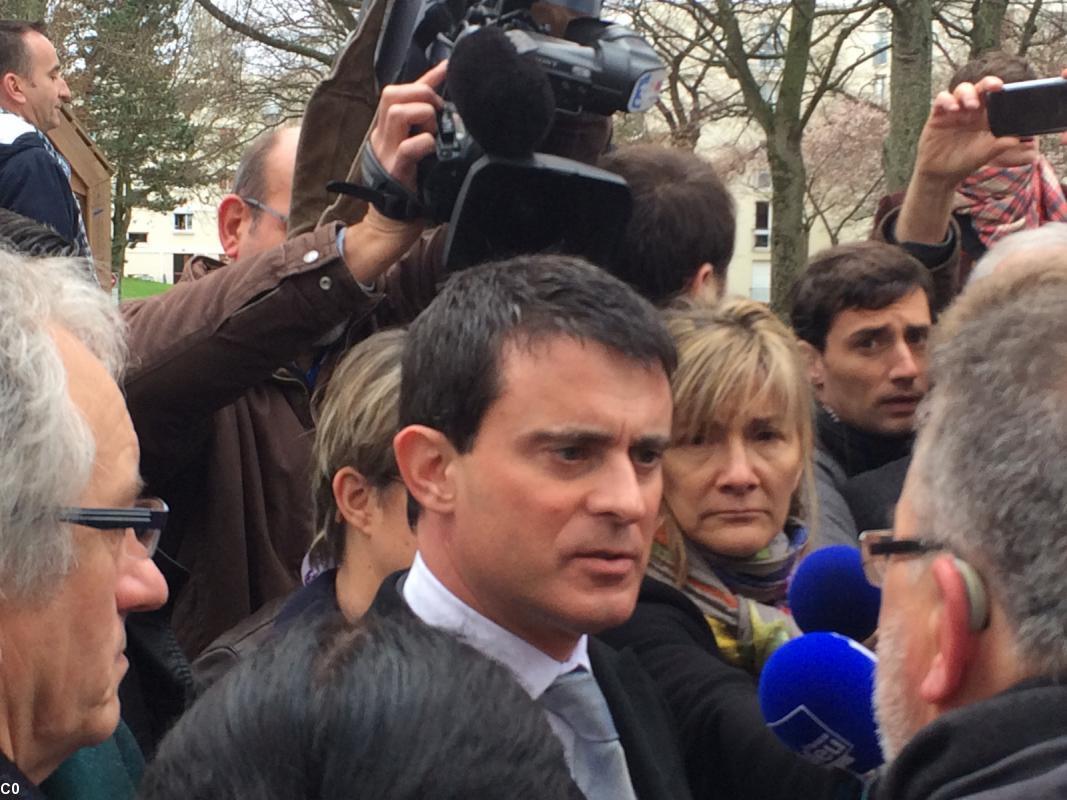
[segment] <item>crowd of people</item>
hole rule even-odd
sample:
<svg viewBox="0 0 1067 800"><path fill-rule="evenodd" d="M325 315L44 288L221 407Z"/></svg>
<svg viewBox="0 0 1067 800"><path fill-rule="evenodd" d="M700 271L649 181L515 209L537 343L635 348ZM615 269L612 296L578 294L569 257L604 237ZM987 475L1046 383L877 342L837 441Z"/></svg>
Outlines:
<svg viewBox="0 0 1067 800"><path fill-rule="evenodd" d="M997 52L966 65L934 102L907 191L882 203L871 239L817 252L793 287L788 321L754 300L723 297L735 234L735 203L707 161L658 145L607 148L606 120L594 121L566 150L627 179L633 217L612 257L600 265L559 253L513 255L452 273L442 264L443 231L351 201L325 208L312 226L299 168L321 149L312 120L268 134L250 146L217 213L223 261L198 258L168 293L115 306L98 284L60 158L45 136L69 93L43 26L0 20L0 624L0 794L69 799L440 797L725 800L1057 797L1067 791L1067 592L1067 532L1058 516L1067 505L1067 231L1063 190L1032 140L993 136L984 121L987 94L1031 73L1023 60ZM863 775L785 746L763 717L757 687L767 662L805 634L790 611L790 580L808 555L833 546L857 555L867 580L882 589L873 705L886 765ZM415 193L417 164L432 151L446 65L385 89L352 173L368 152L395 184Z"/></svg>

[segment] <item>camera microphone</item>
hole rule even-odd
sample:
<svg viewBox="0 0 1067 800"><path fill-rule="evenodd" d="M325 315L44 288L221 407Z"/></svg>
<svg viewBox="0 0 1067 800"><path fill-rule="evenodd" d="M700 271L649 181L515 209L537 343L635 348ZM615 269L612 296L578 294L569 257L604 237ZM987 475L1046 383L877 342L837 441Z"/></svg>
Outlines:
<svg viewBox="0 0 1067 800"><path fill-rule="evenodd" d="M537 63L520 55L504 30L497 26L486 26L459 38L450 57L447 75L447 92L470 135L488 155L512 158L528 158L545 138L552 123L555 110L554 94L548 77Z"/></svg>

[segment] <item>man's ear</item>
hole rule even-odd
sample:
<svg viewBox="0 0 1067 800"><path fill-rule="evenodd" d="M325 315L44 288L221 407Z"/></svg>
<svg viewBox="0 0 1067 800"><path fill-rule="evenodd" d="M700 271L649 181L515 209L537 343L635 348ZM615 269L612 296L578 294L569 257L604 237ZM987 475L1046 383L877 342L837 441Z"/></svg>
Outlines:
<svg viewBox="0 0 1067 800"><path fill-rule="evenodd" d="M825 368L823 355L818 349L808 342L800 340L798 344L806 362L809 380L815 389L821 389L825 380Z"/></svg>
<svg viewBox="0 0 1067 800"><path fill-rule="evenodd" d="M251 209L236 194L227 194L221 200L218 207L218 235L224 253L231 259L236 259L239 253L240 245L244 231L251 223Z"/></svg>
<svg viewBox="0 0 1067 800"><path fill-rule="evenodd" d="M455 488L450 467L459 455L444 434L437 430L424 425L410 425L397 433L393 441L397 465L411 496L423 509L446 515L452 512L455 499Z"/></svg>
<svg viewBox="0 0 1067 800"><path fill-rule="evenodd" d="M14 72L8 72L0 76L0 98L6 101L10 104L20 105L26 103L26 97L22 90L19 76Z"/></svg>
<svg viewBox="0 0 1067 800"><path fill-rule="evenodd" d="M720 282L714 272L713 264L705 261L691 278L685 292L690 297L711 303L721 298L725 288Z"/></svg>
<svg viewBox="0 0 1067 800"><path fill-rule="evenodd" d="M363 475L351 466L346 466L336 472L332 481L333 496L338 513L347 526L363 532L371 530L374 507L374 493Z"/></svg>
<svg viewBox="0 0 1067 800"><path fill-rule="evenodd" d="M920 686L920 694L927 703L944 705L955 696L962 686L973 649L975 632L971 626L971 600L966 581L954 558L948 555L939 555L930 567L936 585L939 605L935 613L933 634L936 638L936 651Z"/></svg>

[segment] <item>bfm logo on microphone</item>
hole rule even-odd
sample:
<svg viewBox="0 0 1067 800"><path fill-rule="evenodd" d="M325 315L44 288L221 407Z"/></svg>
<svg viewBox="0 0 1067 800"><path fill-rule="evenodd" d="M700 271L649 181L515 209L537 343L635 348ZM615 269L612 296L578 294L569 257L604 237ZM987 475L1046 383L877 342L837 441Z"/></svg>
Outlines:
<svg viewBox="0 0 1067 800"><path fill-rule="evenodd" d="M784 741L801 743L799 752L807 760L818 765L847 768L855 762L852 752L854 745L823 722L805 706L801 705L778 721L770 723L769 727Z"/></svg>

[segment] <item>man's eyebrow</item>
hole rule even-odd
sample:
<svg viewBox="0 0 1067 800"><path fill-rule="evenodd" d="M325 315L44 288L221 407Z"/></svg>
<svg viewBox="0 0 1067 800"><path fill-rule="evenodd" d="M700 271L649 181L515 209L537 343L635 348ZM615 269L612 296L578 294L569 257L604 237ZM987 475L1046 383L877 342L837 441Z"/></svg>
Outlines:
<svg viewBox="0 0 1067 800"><path fill-rule="evenodd" d="M886 325L881 326L862 328L851 333L847 338L851 342L870 336L879 336L889 331L890 326Z"/></svg>
<svg viewBox="0 0 1067 800"><path fill-rule="evenodd" d="M910 324L904 327L906 332L928 332L932 328L932 324L923 323L921 324Z"/></svg>
<svg viewBox="0 0 1067 800"><path fill-rule="evenodd" d="M605 431L596 429L573 427L562 428L533 431L525 437L530 443L536 446L541 446L557 444L582 445L603 445L612 442L614 437Z"/></svg>
<svg viewBox="0 0 1067 800"><path fill-rule="evenodd" d="M664 435L653 434L639 437L638 437L631 448L637 448L650 449L662 451L667 449L670 445L670 437Z"/></svg>

